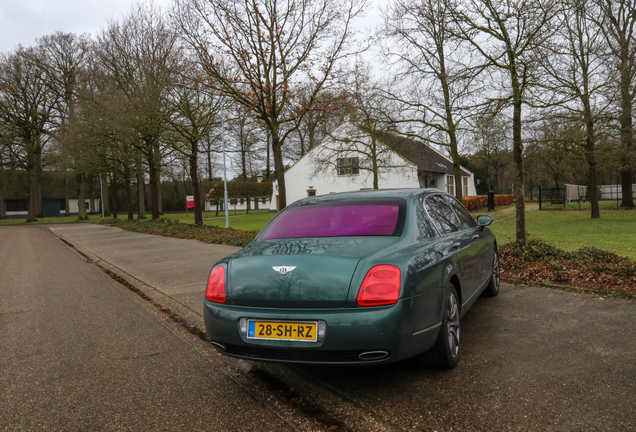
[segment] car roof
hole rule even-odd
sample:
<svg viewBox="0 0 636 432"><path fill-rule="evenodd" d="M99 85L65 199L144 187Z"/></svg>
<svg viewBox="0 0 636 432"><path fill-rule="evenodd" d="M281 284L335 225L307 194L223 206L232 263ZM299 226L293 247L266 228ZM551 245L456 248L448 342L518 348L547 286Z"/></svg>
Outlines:
<svg viewBox="0 0 636 432"><path fill-rule="evenodd" d="M289 206L294 206L297 204L303 204L345 200L352 199L394 198L398 198L409 199L416 196L444 193L438 189L424 188L405 188L403 189L387 189L369 190L335 193L305 198L294 202Z"/></svg>

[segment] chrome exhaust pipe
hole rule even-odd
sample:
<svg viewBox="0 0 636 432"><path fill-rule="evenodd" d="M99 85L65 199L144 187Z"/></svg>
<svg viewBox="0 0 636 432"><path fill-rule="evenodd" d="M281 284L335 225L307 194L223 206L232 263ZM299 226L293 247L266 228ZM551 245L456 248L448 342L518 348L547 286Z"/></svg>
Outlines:
<svg viewBox="0 0 636 432"><path fill-rule="evenodd" d="M226 347L223 345L217 342L213 341L209 342L217 349L221 351L226 351Z"/></svg>
<svg viewBox="0 0 636 432"><path fill-rule="evenodd" d="M366 361L380 360L388 357L390 352L386 351L366 351L368 352L363 352L358 355L358 359Z"/></svg>

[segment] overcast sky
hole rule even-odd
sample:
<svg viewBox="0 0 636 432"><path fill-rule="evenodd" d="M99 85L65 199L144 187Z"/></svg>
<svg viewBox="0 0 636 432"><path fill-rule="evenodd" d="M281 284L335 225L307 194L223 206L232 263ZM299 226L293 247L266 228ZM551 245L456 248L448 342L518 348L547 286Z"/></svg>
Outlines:
<svg viewBox="0 0 636 432"><path fill-rule="evenodd" d="M87 32L94 35L108 23L109 19L116 18L129 11L135 1L131 0L0 0L0 52L12 51L19 43L25 46L34 45L36 38L51 34L58 30L79 34ZM155 5L170 5L170 0L154 0Z"/></svg>
<svg viewBox="0 0 636 432"><path fill-rule="evenodd" d="M34 45L36 38L51 34L58 30L79 34L86 33L96 34L100 28L105 27L110 19L117 18L129 11L136 0L0 0L0 52L4 53L15 49L19 43L25 46ZM366 18L362 19L362 27L370 27L379 23L379 14L376 8L372 8L368 13ZM154 3L163 7L169 6L172 0L154 0ZM387 0L373 0L373 4L384 3Z"/></svg>

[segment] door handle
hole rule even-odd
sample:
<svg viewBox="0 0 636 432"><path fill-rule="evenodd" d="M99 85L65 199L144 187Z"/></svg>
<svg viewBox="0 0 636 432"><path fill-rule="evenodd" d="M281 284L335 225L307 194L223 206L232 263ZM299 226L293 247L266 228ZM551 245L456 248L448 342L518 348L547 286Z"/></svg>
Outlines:
<svg viewBox="0 0 636 432"><path fill-rule="evenodd" d="M456 242L452 244L452 248L457 248L461 246L461 243L460 242Z"/></svg>
<svg viewBox="0 0 636 432"><path fill-rule="evenodd" d="M478 234L476 234L471 237L473 238L471 239L476 240L480 238L480 235Z"/></svg>

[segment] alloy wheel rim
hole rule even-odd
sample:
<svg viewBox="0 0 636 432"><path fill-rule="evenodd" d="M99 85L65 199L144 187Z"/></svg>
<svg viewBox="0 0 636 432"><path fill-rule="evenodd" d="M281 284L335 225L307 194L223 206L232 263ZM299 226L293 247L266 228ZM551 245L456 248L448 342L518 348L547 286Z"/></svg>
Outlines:
<svg viewBox="0 0 636 432"><path fill-rule="evenodd" d="M460 328L459 307L457 298L454 292L450 293L449 301L447 326L448 344L452 356L457 357L459 351L460 335Z"/></svg>

